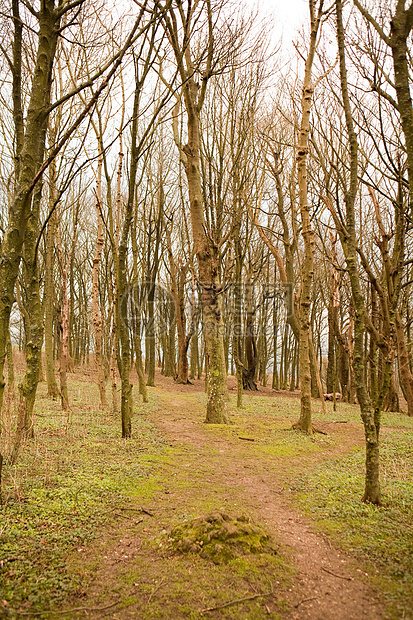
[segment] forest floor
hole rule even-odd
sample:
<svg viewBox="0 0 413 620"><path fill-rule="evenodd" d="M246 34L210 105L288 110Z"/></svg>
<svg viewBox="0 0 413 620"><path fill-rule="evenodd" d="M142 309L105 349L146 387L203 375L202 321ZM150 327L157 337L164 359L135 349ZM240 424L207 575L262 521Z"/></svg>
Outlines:
<svg viewBox="0 0 413 620"><path fill-rule="evenodd" d="M137 399L132 440L119 440L119 417L99 410L96 403L97 390L90 375L76 373L71 382L71 410L68 416L59 411L59 404L46 398L42 385L37 405L36 438L25 446L19 464L6 470L0 514L0 615L11 618L27 617L172 619L225 618L248 620L268 618L342 620L393 618L413 619L413 485L412 480L413 420L399 414L384 414L382 433L382 475L384 507L365 506L360 500L363 486L363 431L356 407L339 403L336 413L329 402L327 415L320 414L320 402L314 401L314 424L325 433L308 437L290 429L299 414L299 395L262 388L256 393L245 393L243 410L235 408L235 380L229 378L231 425L204 425L205 398L203 381L184 387L158 375L147 405ZM261 527L272 538L272 550L250 554L237 553L227 562L215 563L198 552L203 548L196 542L186 554L173 549L174 527L186 525L192 518L218 512L233 521L246 517L250 523Z"/></svg>

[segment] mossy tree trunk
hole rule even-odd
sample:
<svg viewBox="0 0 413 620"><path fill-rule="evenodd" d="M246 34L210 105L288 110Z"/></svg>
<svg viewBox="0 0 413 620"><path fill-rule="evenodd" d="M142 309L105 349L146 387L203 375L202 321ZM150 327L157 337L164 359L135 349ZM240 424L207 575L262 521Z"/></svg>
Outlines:
<svg viewBox="0 0 413 620"><path fill-rule="evenodd" d="M379 470L379 435L380 423L379 412L375 412L366 386L365 375L364 337L365 333L365 300L361 289L358 265L355 211L355 206L358 184L358 141L353 122L348 91L343 21L342 20L342 0L336 0L337 36L339 55L341 87L350 151L350 185L345 192L346 220L346 235L343 228L339 227L341 242L345 256L351 287L354 311L354 340L353 357L354 377L356 390L365 432L366 448L366 463L365 486L363 501L377 504L381 504L381 496Z"/></svg>
<svg viewBox="0 0 413 620"><path fill-rule="evenodd" d="M27 224L30 218L32 203L32 185L43 159L45 139L50 101L52 69L59 32L61 13L50 0L41 3L40 9L36 15L38 20L38 45L25 122L24 124L21 97L21 39L22 33L18 0L13 0L13 19L15 27L15 37L13 47L13 95L14 119L16 130L17 163L16 168L17 175L14 196L10 207L7 225L1 244L0 259L0 408L2 404L5 383L3 373L10 315L14 299L14 288L18 273Z"/></svg>
<svg viewBox="0 0 413 620"><path fill-rule="evenodd" d="M204 333L208 373L208 398L206 418L207 423L228 423L226 400L227 391L223 335L223 326L221 304L221 285L219 279L218 260L219 250L206 235L203 212L199 164L199 117L190 113L188 117L188 143L185 149L186 159L185 168L188 180L193 235L198 263L204 323Z"/></svg>
<svg viewBox="0 0 413 620"><path fill-rule="evenodd" d="M23 252L23 271L22 276L24 288L24 318L26 345L25 353L26 363L25 375L19 386L20 397L19 410L19 415L24 416L23 431L26 437L34 437L34 430L32 414L35 401L40 372L43 337L43 310L40 296L40 292L38 260L36 248L39 230L39 225L41 190L40 183L36 188L33 198L32 207L32 214L26 228Z"/></svg>
<svg viewBox="0 0 413 620"><path fill-rule="evenodd" d="M199 282L201 290L201 300L203 311L205 347L207 374L207 391L208 397L205 423L227 423L227 391L221 298L222 289L219 276L219 240L215 240L208 234L205 220L200 167L200 149L201 145L200 124L200 115L205 98L208 81L213 74L214 46L212 4L207 0L204 4L207 24L206 31L207 42L204 50L205 60L201 86L197 83L195 66L191 48L191 35L194 24L194 11L190 8L186 14L171 7L158 5L163 12L164 24L175 55L182 85L182 92L186 115L186 144L182 145L178 125L178 107L174 116L174 138L178 148L187 178L193 242L198 265ZM182 19L183 38L181 40L177 20Z"/></svg>
<svg viewBox="0 0 413 620"><path fill-rule="evenodd" d="M121 418L122 438L130 438L132 434L132 413L133 409L132 392L132 386L130 381L131 363L131 353L129 324L130 314L128 288L128 248L129 236L133 221L133 209L136 186L138 155L137 135L138 131L138 119L140 95L140 86L136 76L135 92L132 116L128 197L126 202L118 248L113 247L116 278L116 325L118 337L117 360L121 383Z"/></svg>

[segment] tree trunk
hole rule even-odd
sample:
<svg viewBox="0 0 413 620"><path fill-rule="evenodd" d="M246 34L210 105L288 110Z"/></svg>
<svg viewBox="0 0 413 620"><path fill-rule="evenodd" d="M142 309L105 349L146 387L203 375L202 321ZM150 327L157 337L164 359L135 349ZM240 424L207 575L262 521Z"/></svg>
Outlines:
<svg viewBox="0 0 413 620"><path fill-rule="evenodd" d="M56 381L55 370L54 341L54 297L55 291L53 278L54 256L54 242L56 226L56 220L54 212L50 218L47 226L45 256L45 271L44 300L45 316L44 321L45 361L46 373L48 396L54 398L59 395L59 389ZM51 194L51 199L49 205L49 209L54 208L55 196L55 182L56 168L53 161L49 169L49 191Z"/></svg>
<svg viewBox="0 0 413 620"><path fill-rule="evenodd" d="M205 348L207 373L206 381L208 393L205 423L228 423L227 406L227 382L223 338L224 327L222 318L221 299L222 290L219 277L219 240L215 240L208 234L201 183L200 160L201 137L200 132L200 114L205 98L208 80L213 75L214 51L214 42L212 8L211 2L204 4L206 11L206 32L207 42L204 52L206 56L206 67L201 86L198 84L188 37L193 27L193 12L184 13L170 7L165 24L173 48L182 82L182 91L186 112L186 128L187 144L182 146L178 123L179 101L174 115L173 128L174 139L179 151L187 178L193 243L198 265L199 283L201 290L201 300L203 312ZM184 37L182 42L176 19L178 15L182 22Z"/></svg>
<svg viewBox="0 0 413 620"><path fill-rule="evenodd" d="M380 425L379 412L374 412L366 386L364 372L365 368L364 345L365 326L364 322L365 312L364 297L361 290L358 267L356 227L354 207L357 194L358 180L358 142L353 123L348 88L345 55L344 29L342 19L342 0L336 0L337 36L339 55L341 87L350 151L350 185L345 192L346 218L346 236L339 226L341 242L345 256L351 286L354 309L354 343L353 354L354 376L355 385L365 431L366 449L366 465L365 486L363 501L375 504L381 504L381 499L379 475L379 433Z"/></svg>
<svg viewBox="0 0 413 620"><path fill-rule="evenodd" d="M258 359L254 328L254 319L253 298L254 284L246 284L246 324L245 347L245 356L246 366L243 370L243 385L244 389L254 391L258 390L257 384L255 380Z"/></svg>
<svg viewBox="0 0 413 620"><path fill-rule="evenodd" d="M191 340L190 366L190 380L197 378L197 374L199 365L199 360L198 339L197 328Z"/></svg>
<svg viewBox="0 0 413 620"><path fill-rule="evenodd" d="M61 337L60 360L60 366L59 370L60 380L61 405L63 410L69 410L69 402L67 382L68 361L69 351L69 323L70 317L69 315L70 309L68 293L67 270L64 268L62 279L62 293L63 295L61 317Z"/></svg>
<svg viewBox="0 0 413 620"><path fill-rule="evenodd" d="M410 357L407 346L404 331L403 324L399 313L396 309L395 318L395 324L398 352L398 356L400 379L403 387L403 391L408 407L408 415L412 417L413 415L413 375L410 368Z"/></svg>
<svg viewBox="0 0 413 620"><path fill-rule="evenodd" d="M93 259L92 270L92 306L93 322L95 342L95 362L100 400L100 406L103 410L107 408L106 385L106 380L102 354L103 348L102 317L100 306L99 283L99 269L104 241L102 215L101 217L102 201L102 171L103 157L100 153L98 160L98 167L96 177L96 212L97 226L95 252Z"/></svg>
<svg viewBox="0 0 413 620"><path fill-rule="evenodd" d="M23 278L25 293L24 309L25 319L26 349L25 348L26 368L24 378L19 386L20 398L19 410L24 410L23 432L26 437L34 437L34 431L32 415L39 378L43 337L43 310L40 298L39 273L36 250L39 228L39 223L41 192L41 185L38 185L33 198L32 215L26 227L23 254L24 258L23 269Z"/></svg>
<svg viewBox="0 0 413 620"><path fill-rule="evenodd" d="M331 301L328 306L328 345L327 362L327 366L326 389L327 393L333 393L334 380L336 369L335 339L334 329L333 314L333 306Z"/></svg>
<svg viewBox="0 0 413 620"><path fill-rule="evenodd" d="M278 299L274 296L273 303L273 368L272 385L272 389L278 390L279 388L278 359L277 361L278 353L278 311L279 313L278 304Z"/></svg>
<svg viewBox="0 0 413 620"><path fill-rule="evenodd" d="M204 219L199 160L200 139L199 132L199 115L189 109L188 114L188 144L183 148L186 156L185 167L188 183L192 228L195 247L198 263L204 323L204 333L208 374L207 382L208 386L208 396L206 418L206 423L228 423L227 406L227 393L223 335L223 327L220 295L221 291L218 274L218 249L206 235Z"/></svg>
<svg viewBox="0 0 413 620"><path fill-rule="evenodd" d="M241 338L243 318L242 315L242 285L241 281L242 263L242 259L239 244L239 240L235 239L236 253L235 279L234 296L234 307L233 341L232 345L233 349L233 357L235 357L235 361L237 384L237 408L243 408L243 391L244 387L243 378L243 373L244 369L241 362L242 354Z"/></svg>
<svg viewBox="0 0 413 620"><path fill-rule="evenodd" d="M310 215L310 205L308 199L307 165L310 124L310 115L313 95L312 74L312 67L316 48L322 13L322 0L320 2L317 17L315 13L315 3L310 0L311 27L310 44L309 50L305 65L305 71L301 104L301 124L298 137L297 166L297 178L299 193L299 203L304 244L304 253L301 272L299 351L300 369L301 408L300 418L293 428L312 434L313 430L311 418L311 380L310 357L310 326L311 294L314 266L314 233L312 229Z"/></svg>
<svg viewBox="0 0 413 620"><path fill-rule="evenodd" d="M18 132L23 135L18 155L18 173L15 193L9 213L9 220L1 243L0 262L0 408L2 404L5 383L3 374L10 315L14 299L14 290L21 258L26 226L30 218L31 208L31 189L33 180L43 160L45 137L48 118L46 113L50 100L52 68L59 31L60 16L51 2L43 2L37 14L39 21L38 46L26 119L26 124L24 129L22 117L17 119ZM19 20L17 14L15 24Z"/></svg>

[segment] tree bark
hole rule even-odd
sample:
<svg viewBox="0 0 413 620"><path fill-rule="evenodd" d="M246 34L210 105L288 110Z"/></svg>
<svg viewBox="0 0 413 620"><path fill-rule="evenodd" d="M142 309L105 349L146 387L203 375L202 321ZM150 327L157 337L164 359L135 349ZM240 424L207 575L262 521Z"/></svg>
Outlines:
<svg viewBox="0 0 413 620"><path fill-rule="evenodd" d="M395 325L398 351L400 379L403 387L403 392L407 402L409 416L413 417L413 375L410 368L410 357L406 342L403 324L399 313L396 309L395 318Z"/></svg>
<svg viewBox="0 0 413 620"><path fill-rule="evenodd" d="M23 265L24 301L24 317L26 345L25 353L26 367L24 378L19 386L20 398L19 410L24 410L23 432L26 437L34 437L33 412L40 372L43 337L43 310L40 297L38 259L36 249L39 227L41 191L41 185L39 183L34 194L32 204L32 215L26 227L23 254L24 261Z"/></svg>
<svg viewBox="0 0 413 620"><path fill-rule="evenodd" d="M301 272L300 311L299 321L300 325L299 349L300 371L301 406L300 418L294 427L309 434L313 433L311 414L310 327L311 293L314 268L314 233L311 226L310 209L308 198L307 164L308 154L310 123L310 115L313 95L312 74L312 69L321 20L323 1L320 0L318 12L316 16L314 0L309 0L310 4L311 27L310 44L308 55L306 60L301 105L301 124L298 137L297 166L297 177L299 192L299 203L304 244L304 254Z"/></svg>
<svg viewBox="0 0 413 620"><path fill-rule="evenodd" d="M364 297L361 290L358 267L355 213L354 207L356 199L358 183L358 141L354 128L348 91L344 33L342 18L342 0L336 0L337 36L339 56L341 89L350 151L350 185L345 192L346 218L346 233L339 227L341 242L345 256L351 286L354 309L354 339L353 360L355 385L365 431L366 449L366 463L365 486L363 501L375 504L381 504L380 480L379 475L379 431L380 425L379 412L375 413L366 385L364 372L365 366L364 345L365 323L365 312Z"/></svg>
<svg viewBox="0 0 413 620"><path fill-rule="evenodd" d="M47 111L49 107L50 99L52 69L59 32L60 15L51 0L45 0L37 14L39 23L38 45L25 127L20 126L19 135L21 135L21 149L18 155L18 174L15 193L10 209L7 227L1 244L0 261L0 408L2 404L5 383L3 374L7 336L11 311L14 300L14 288L18 273L25 233L31 210L31 194L32 182L42 162L44 153L44 137L48 120Z"/></svg>
<svg viewBox="0 0 413 620"><path fill-rule="evenodd" d="M96 214L97 226L95 252L92 265L92 306L93 322L95 342L95 362L100 400L100 408L107 409L106 384L106 380L102 354L103 348L102 319L102 314L100 308L99 281L99 269L104 241L102 215L101 217L102 201L102 171L103 159L101 153L98 159L98 165L96 177Z"/></svg>
<svg viewBox="0 0 413 620"><path fill-rule="evenodd" d="M246 291L245 295L246 309L245 348L245 355L246 367L243 368L243 388L247 390L257 391L258 387L255 378L256 378L257 360L258 360L254 326L254 318L253 297L254 285L250 283L246 283Z"/></svg>
<svg viewBox="0 0 413 620"><path fill-rule="evenodd" d="M179 13L182 23L184 38L180 40L176 9L163 7L158 3L163 13L165 27L172 45L182 83L182 93L185 106L187 143L182 145L178 128L179 101L175 109L173 128L175 142L178 147L187 178L193 243L198 265L199 283L201 290L201 300L203 312L205 348L207 373L206 381L208 398L205 423L227 423L227 391L221 303L221 288L219 276L219 243L208 234L205 220L200 168L200 150L201 146L200 123L200 114L205 98L208 81L213 74L214 46L212 7L210 0L206 0L206 45L203 52L205 59L205 66L201 87L197 82L190 41L194 16L193 11Z"/></svg>

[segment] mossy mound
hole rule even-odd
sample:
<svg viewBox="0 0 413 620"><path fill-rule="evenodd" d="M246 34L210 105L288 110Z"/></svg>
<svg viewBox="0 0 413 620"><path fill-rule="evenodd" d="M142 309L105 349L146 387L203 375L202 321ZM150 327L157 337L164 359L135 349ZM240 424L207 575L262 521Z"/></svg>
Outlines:
<svg viewBox="0 0 413 620"><path fill-rule="evenodd" d="M248 517L233 518L220 511L215 511L207 515L199 517L175 527L170 534L170 543L173 549L182 553L192 552L197 553L203 558L212 560L216 564L225 563L240 556L250 554L269 554L274 556L277 552L269 535L260 527L251 523Z"/></svg>

